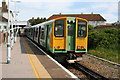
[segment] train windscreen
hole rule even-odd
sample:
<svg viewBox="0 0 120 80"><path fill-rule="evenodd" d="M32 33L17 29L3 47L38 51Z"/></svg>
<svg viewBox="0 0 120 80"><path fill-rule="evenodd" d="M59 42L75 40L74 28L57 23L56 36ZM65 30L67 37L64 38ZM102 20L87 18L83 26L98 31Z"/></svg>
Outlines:
<svg viewBox="0 0 120 80"><path fill-rule="evenodd" d="M78 37L86 37L87 31L87 23L84 21L78 20Z"/></svg>
<svg viewBox="0 0 120 80"><path fill-rule="evenodd" d="M64 20L62 19L58 20L56 20L55 23L54 31L55 33L55 37L63 37L64 35Z"/></svg>

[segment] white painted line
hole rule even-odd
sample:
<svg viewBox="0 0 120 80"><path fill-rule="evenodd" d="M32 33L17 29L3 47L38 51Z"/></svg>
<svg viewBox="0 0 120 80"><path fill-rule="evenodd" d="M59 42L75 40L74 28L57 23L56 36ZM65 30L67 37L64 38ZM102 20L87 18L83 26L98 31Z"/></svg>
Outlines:
<svg viewBox="0 0 120 80"><path fill-rule="evenodd" d="M95 58L106 62L110 63L114 65L120 66L120 64L114 62L101 58L98 57L90 54L85 54L87 55Z"/></svg>
<svg viewBox="0 0 120 80"><path fill-rule="evenodd" d="M30 42L32 42L32 44L33 44L46 55L48 56L46 57L48 57L53 61L65 71L70 75L71 75L72 78L75 78L75 80L80 80L80 79L68 70L59 63L54 59L46 53L34 43L32 41L27 38Z"/></svg>

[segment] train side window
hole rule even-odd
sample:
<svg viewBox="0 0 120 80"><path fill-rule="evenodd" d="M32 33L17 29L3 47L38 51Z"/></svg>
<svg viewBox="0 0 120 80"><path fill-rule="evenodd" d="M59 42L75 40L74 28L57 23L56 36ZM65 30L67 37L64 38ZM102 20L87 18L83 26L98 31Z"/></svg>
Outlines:
<svg viewBox="0 0 120 80"><path fill-rule="evenodd" d="M31 35L32 37L33 30L31 27Z"/></svg>
<svg viewBox="0 0 120 80"><path fill-rule="evenodd" d="M31 32L29 28L29 37L31 34Z"/></svg>
<svg viewBox="0 0 120 80"><path fill-rule="evenodd" d="M39 38L40 36L41 30L41 26L39 26L38 32L39 34Z"/></svg>
<svg viewBox="0 0 120 80"><path fill-rule="evenodd" d="M45 31L43 27L41 30L41 39L44 39L44 31Z"/></svg>
<svg viewBox="0 0 120 80"><path fill-rule="evenodd" d="M62 19L58 20L56 20L55 23L54 31L55 33L55 37L64 37L64 20Z"/></svg>
<svg viewBox="0 0 120 80"><path fill-rule="evenodd" d="M47 25L47 33L49 36L50 29L49 25Z"/></svg>
<svg viewBox="0 0 120 80"><path fill-rule="evenodd" d="M85 29L87 29L87 25L85 21L80 21L79 19L78 24L78 37L86 37L87 30Z"/></svg>
<svg viewBox="0 0 120 80"><path fill-rule="evenodd" d="M36 28L35 35L36 38L38 35L38 28Z"/></svg>

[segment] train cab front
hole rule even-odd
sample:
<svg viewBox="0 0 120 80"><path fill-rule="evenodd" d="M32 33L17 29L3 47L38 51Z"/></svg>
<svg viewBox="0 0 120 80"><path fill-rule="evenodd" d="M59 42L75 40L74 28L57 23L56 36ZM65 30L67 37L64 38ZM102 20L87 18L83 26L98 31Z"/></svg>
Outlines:
<svg viewBox="0 0 120 80"><path fill-rule="evenodd" d="M51 42L52 45L53 43L53 49L54 47L53 53L61 54L62 55L66 55L66 60L70 63L74 63L76 61L80 61L81 59L82 54L86 52L87 52L87 36L88 38L87 33L88 35L87 30L88 30L87 27L87 20L81 18L71 17L63 17L55 19L54 23L53 32L53 42L49 41Z"/></svg>

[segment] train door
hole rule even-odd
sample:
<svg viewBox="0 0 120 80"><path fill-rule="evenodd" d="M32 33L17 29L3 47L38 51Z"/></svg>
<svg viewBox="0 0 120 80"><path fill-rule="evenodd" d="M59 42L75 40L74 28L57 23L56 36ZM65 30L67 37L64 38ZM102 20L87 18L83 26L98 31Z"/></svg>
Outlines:
<svg viewBox="0 0 120 80"><path fill-rule="evenodd" d="M72 20L67 20L67 51L74 51L75 49L75 20L74 19Z"/></svg>
<svg viewBox="0 0 120 80"><path fill-rule="evenodd" d="M39 32L38 37L38 43L40 43L40 35L41 31L40 33L41 29L41 26L39 26L39 29L38 34Z"/></svg>
<svg viewBox="0 0 120 80"><path fill-rule="evenodd" d="M45 43L47 49L48 36L48 34L49 30L48 32L49 26L50 25L46 25L46 37L45 41L47 41Z"/></svg>

